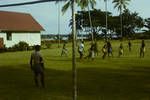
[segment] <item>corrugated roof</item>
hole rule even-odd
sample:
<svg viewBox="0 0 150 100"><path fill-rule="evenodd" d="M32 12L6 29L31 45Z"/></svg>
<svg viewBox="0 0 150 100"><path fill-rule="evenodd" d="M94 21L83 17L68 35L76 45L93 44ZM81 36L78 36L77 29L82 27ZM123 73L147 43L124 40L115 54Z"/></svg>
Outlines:
<svg viewBox="0 0 150 100"><path fill-rule="evenodd" d="M44 30L40 24L29 14L25 13L12 12L4 11L0 11L0 31L27 31L31 32L34 31L40 31Z"/></svg>

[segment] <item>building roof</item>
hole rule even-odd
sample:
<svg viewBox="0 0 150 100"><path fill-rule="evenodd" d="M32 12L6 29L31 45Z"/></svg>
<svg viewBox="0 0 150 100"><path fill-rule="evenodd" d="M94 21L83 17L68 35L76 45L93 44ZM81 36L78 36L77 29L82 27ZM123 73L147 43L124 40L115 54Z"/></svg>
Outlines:
<svg viewBox="0 0 150 100"><path fill-rule="evenodd" d="M18 32L18 31L20 32L21 31L25 32L23 31L31 32L42 31L44 30L40 24L29 14L25 13L12 12L4 11L0 11L0 31L14 31Z"/></svg>

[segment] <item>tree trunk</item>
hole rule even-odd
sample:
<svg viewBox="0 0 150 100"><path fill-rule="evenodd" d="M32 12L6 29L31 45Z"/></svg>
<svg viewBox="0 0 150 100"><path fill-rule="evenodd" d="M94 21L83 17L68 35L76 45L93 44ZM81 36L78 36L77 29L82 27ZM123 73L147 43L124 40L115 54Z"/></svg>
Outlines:
<svg viewBox="0 0 150 100"><path fill-rule="evenodd" d="M107 0L105 0L105 6L106 18L106 29L105 38L105 42L107 39L107 35L108 29L108 25L107 21L108 23L107 19L108 21L107 16Z"/></svg>
<svg viewBox="0 0 150 100"><path fill-rule="evenodd" d="M121 40L123 38L122 25L122 7L120 10L120 18L121 30Z"/></svg>
<svg viewBox="0 0 150 100"><path fill-rule="evenodd" d="M58 1L58 49L60 46L60 5Z"/></svg>
<svg viewBox="0 0 150 100"><path fill-rule="evenodd" d="M92 43L94 41L93 28L92 23L90 10L89 6L88 4L88 9L89 19L91 32L92 39Z"/></svg>
<svg viewBox="0 0 150 100"><path fill-rule="evenodd" d="M73 92L72 90L73 96L73 100L77 100L77 76L76 61L76 53L75 55L76 47L76 30L75 15L75 0L72 0L72 20L73 24L72 27L73 25L72 30L73 37L72 42L72 71L73 85Z"/></svg>

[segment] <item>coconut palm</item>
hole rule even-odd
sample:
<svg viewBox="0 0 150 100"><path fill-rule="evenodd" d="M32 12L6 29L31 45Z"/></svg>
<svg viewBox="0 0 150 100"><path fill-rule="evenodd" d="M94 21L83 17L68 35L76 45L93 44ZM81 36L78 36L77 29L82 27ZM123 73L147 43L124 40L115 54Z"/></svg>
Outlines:
<svg viewBox="0 0 150 100"><path fill-rule="evenodd" d="M96 3L96 0L75 0L75 2L77 5L78 6L82 9L85 9L86 7L91 6L91 8L95 8L94 7ZM70 6L71 8L71 0L67 0L65 4L62 9L62 12L65 13Z"/></svg>
<svg viewBox="0 0 150 100"><path fill-rule="evenodd" d="M123 35L122 30L122 21L123 17L122 19L122 13L125 8L126 10L126 6L130 3L127 3L132 0L113 0L112 4L113 2L115 4L114 7L114 8L118 8L118 9L120 12L120 20L121 28L120 26L121 30L121 39Z"/></svg>
<svg viewBox="0 0 150 100"><path fill-rule="evenodd" d="M107 12L107 0L104 0L105 4L105 8L106 16L106 31L105 36L105 40L107 40L107 33L108 29L107 31L108 27L108 23Z"/></svg>
<svg viewBox="0 0 150 100"><path fill-rule="evenodd" d="M89 14L89 16L90 26L92 30L92 24L90 10L89 11L90 7L93 8L94 8L95 4L96 4L96 0L75 0L75 2L77 5L78 6L82 9L80 10L85 10L85 8L88 8ZM63 5L62 12L65 13L69 7L71 7L71 2L72 1L68 0L64 6ZM94 40L93 33L92 35L92 40Z"/></svg>
<svg viewBox="0 0 150 100"><path fill-rule="evenodd" d="M75 3L83 9L84 8L88 6L89 4L93 7L95 5L93 5L95 2L95 0L69 0L65 2L67 3L63 6L62 11L64 14L68 8L71 7L72 11L72 24L73 22L72 29L72 33L73 37L72 44L72 68L73 74L72 72L73 78L73 100L77 100L77 78L76 73L77 75L76 70L76 54L75 56L76 44L75 46L76 42L76 25L75 21L76 23L75 18Z"/></svg>

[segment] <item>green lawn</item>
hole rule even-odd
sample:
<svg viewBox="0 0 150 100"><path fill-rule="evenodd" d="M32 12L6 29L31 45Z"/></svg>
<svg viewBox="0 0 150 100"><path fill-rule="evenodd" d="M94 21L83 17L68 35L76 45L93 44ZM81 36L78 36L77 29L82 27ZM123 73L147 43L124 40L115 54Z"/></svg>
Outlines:
<svg viewBox="0 0 150 100"><path fill-rule="evenodd" d="M78 60L79 55L77 53L78 83L78 100L150 100L150 40L146 40L146 51L145 58L139 58L139 49L141 41L135 39L132 43L132 52L129 54L127 46L127 41L123 41L125 50L124 56L118 58L118 53L119 41L113 41L112 43L114 54L114 58L108 57L104 60L102 58L102 53L93 61L86 59L82 61ZM35 88L33 80L33 75L30 69L29 62L30 55L32 51L17 52L3 53L0 54L0 100L72 100L72 74L71 67L72 69L71 56L71 44L66 44L69 51L69 57L60 57L61 49L55 48L58 46L53 43L51 49L45 49L41 51L45 61L46 72L45 73L46 89L39 88ZM90 43L86 41L85 47L86 45L86 54ZM103 43L102 41L99 41L99 49L101 50Z"/></svg>

